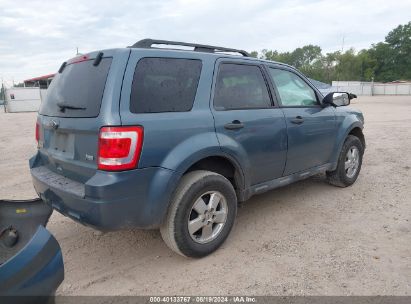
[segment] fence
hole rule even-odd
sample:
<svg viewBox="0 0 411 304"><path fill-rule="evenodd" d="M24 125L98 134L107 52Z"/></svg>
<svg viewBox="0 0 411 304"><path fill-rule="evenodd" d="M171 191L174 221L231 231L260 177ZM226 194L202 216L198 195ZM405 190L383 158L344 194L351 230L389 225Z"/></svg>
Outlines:
<svg viewBox="0 0 411 304"><path fill-rule="evenodd" d="M359 95L366 95L370 96L379 95L411 95L411 82L397 83L377 83L369 82L347 81L333 81L330 91L345 91Z"/></svg>

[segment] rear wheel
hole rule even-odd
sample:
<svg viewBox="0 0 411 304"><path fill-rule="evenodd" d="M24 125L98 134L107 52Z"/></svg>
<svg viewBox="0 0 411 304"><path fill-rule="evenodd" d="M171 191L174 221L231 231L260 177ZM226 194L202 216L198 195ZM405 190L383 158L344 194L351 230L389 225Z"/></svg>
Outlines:
<svg viewBox="0 0 411 304"><path fill-rule="evenodd" d="M336 170L327 172L327 179L329 183L340 187L346 187L352 185L356 180L360 172L363 158L364 148L359 138L350 134L346 139L340 153Z"/></svg>
<svg viewBox="0 0 411 304"><path fill-rule="evenodd" d="M164 241L172 250L184 256L193 257L203 257L215 251L226 239L234 223L237 209L237 201L234 189L230 182L223 176L213 172L207 171L193 171L184 175L175 193L166 218L160 229Z"/></svg>

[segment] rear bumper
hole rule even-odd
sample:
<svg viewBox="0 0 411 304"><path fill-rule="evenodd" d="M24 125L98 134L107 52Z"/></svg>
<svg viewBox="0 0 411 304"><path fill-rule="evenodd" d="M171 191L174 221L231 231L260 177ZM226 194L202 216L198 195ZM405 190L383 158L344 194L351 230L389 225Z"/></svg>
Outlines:
<svg viewBox="0 0 411 304"><path fill-rule="evenodd" d="M71 180L51 171L44 166L36 164L36 156L30 160L30 167L34 188L41 198L59 212L85 225L104 231L116 230L133 227L147 229L159 227L167 211L168 203L175 185L173 177L174 171L163 168L155 167L119 172L111 172L99 171L84 184Z"/></svg>
<svg viewBox="0 0 411 304"><path fill-rule="evenodd" d="M64 269L62 255L60 247L56 240L44 226L45 226L53 210L38 198L33 200L15 201L0 200L0 303L46 303L49 297L54 295L55 291L64 279Z"/></svg>
<svg viewBox="0 0 411 304"><path fill-rule="evenodd" d="M32 296L46 297L54 295L57 288L64 279L64 269L62 255L60 247L55 238L43 226L39 226L35 234L26 246L13 257L4 264L0 266L0 296L4 297L25 296ZM15 303L17 299L8 298L10 303Z"/></svg>

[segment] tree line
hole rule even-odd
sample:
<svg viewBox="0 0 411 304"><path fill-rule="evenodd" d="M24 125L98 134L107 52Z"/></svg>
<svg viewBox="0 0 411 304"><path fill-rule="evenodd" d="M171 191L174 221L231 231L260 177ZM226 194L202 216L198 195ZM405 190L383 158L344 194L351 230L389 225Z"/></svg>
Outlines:
<svg viewBox="0 0 411 304"><path fill-rule="evenodd" d="M384 42L380 42L358 52L351 48L343 52L339 51L323 54L320 46L314 45L308 45L298 48L291 52L279 52L275 50L269 50L265 49L260 52L254 51L250 54L258 58L276 61L292 65L309 77L323 82L330 83L334 80L371 81L386 82L398 80L411 80L411 21L404 25L400 25L388 33Z"/></svg>

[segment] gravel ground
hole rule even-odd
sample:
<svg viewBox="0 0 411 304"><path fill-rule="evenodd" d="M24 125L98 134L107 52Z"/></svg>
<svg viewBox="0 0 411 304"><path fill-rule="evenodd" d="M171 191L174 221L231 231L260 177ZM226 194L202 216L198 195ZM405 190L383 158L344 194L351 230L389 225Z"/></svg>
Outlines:
<svg viewBox="0 0 411 304"><path fill-rule="evenodd" d="M61 245L65 262L65 280L56 293L62 295L256 295L411 295L411 165L409 160L411 149L411 96L398 97L361 97L352 104L364 112L367 147L361 174L354 185L346 189L336 188L325 183L324 176L318 176L252 198L239 209L236 225L223 247L210 256L199 260L183 258L171 252L162 241L158 231L125 231L102 234L74 222L55 212L48 227ZM34 138L35 113L0 114L0 198L21 199L34 197L27 162L36 149Z"/></svg>

